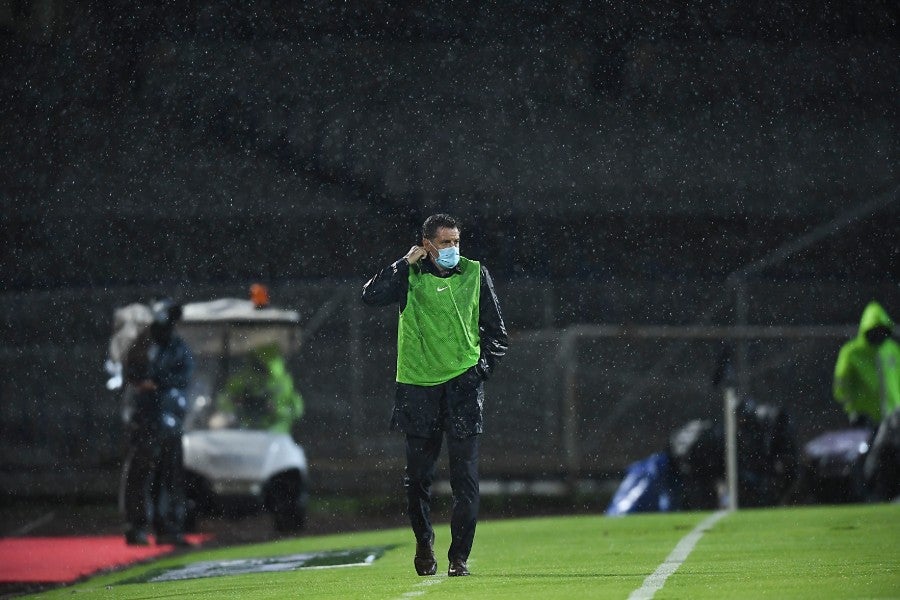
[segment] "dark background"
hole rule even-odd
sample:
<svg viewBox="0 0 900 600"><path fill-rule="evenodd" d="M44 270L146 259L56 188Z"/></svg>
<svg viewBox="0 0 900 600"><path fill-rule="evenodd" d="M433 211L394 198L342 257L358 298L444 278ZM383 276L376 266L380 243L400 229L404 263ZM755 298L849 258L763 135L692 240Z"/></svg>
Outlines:
<svg viewBox="0 0 900 600"><path fill-rule="evenodd" d="M389 408L390 313L356 314L358 287L379 267L408 250L425 215L444 210L463 219L463 254L486 262L495 278L514 343L536 328L561 329L579 323L665 324L854 325L866 301L877 297L896 318L900 311L897 97L900 86L897 4L889 1L829 2L551 2L103 2L6 0L0 3L0 316L0 433L6 493L19 494L92 490L107 493L115 484L91 486L115 471L119 457L116 401L104 392L102 365L114 307L168 293L188 301L243 294L254 280L270 284L276 303L298 308L307 321L331 298L338 307L296 365L310 410L306 425L314 461L324 468L344 440L314 441L316 424L328 422L348 393ZM802 421L838 423L827 380L839 340L827 340ZM366 343L362 391L336 387L347 370L327 367L345 359L349 341ZM745 277L750 308L745 318L735 314L730 275L765 260ZM541 365L537 355L505 365L510 380ZM617 468L654 448L640 447L600 466ZM691 404L656 429L662 441L670 425L695 415ZM374 452L350 445L345 461ZM698 360L696 379L709 380L708 365ZM762 397L792 403L768 389L755 390ZM777 253L800 239L796 251Z"/></svg>
<svg viewBox="0 0 900 600"><path fill-rule="evenodd" d="M853 206L896 191L898 59L896 3L886 2L698 2L687 8L676 2L417 2L110 2L26 1L2 2L0 105L2 111L4 284L11 290L123 284L367 276L377 264L403 253L424 217L439 209L459 214L466 226L466 252L487 259L499 277L593 278L611 273L660 277L689 273L718 278ZM784 265L793 275L897 276L896 205Z"/></svg>

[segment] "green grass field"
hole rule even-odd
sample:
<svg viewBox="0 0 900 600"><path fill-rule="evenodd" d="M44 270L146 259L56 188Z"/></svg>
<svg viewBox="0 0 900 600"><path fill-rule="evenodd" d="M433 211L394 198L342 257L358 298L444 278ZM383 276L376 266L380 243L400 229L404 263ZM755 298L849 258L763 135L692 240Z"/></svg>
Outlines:
<svg viewBox="0 0 900 600"><path fill-rule="evenodd" d="M535 599L628 598L709 513L638 514L621 518L586 516L481 521L470 563L473 577L447 579L445 554L449 536L447 525L437 528L438 576L421 578L412 569L413 540L407 528L319 537L302 537L273 543L196 551L94 578L79 584L30 596L44 598L100 597L122 599L169 598L173 597L261 599L265 598L358 599L448 598ZM806 598L900 598L900 504L748 510L727 514L703 534L685 560L652 597L661 599ZM370 565L224 576L155 583L130 583L150 573L202 561L222 561L375 546L395 546Z"/></svg>

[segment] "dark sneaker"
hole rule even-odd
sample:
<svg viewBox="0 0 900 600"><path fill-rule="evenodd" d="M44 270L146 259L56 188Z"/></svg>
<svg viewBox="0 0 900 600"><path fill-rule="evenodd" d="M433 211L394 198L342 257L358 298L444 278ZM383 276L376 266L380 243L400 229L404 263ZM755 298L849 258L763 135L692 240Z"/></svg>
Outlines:
<svg viewBox="0 0 900 600"><path fill-rule="evenodd" d="M448 577L461 576L466 576L470 575L467 565L466 561L462 559L451 559L448 571Z"/></svg>
<svg viewBox="0 0 900 600"><path fill-rule="evenodd" d="M192 544L185 538L183 534L159 534L156 539L156 545L173 545L177 547L188 547Z"/></svg>
<svg viewBox="0 0 900 600"><path fill-rule="evenodd" d="M141 530L130 529L125 534L125 540L127 545L138 546L145 546L149 545L148 535L145 531Z"/></svg>
<svg viewBox="0 0 900 600"><path fill-rule="evenodd" d="M414 564L417 574L421 576L436 575L437 565L433 549L433 539L423 542L417 542L416 547L416 554L414 560Z"/></svg>

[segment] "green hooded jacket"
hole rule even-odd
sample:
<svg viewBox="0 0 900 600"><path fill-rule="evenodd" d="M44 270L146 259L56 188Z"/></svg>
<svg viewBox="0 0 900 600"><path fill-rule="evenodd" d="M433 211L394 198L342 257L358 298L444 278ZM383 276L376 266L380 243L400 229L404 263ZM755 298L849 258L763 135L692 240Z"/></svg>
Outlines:
<svg viewBox="0 0 900 600"><path fill-rule="evenodd" d="M240 416L239 421L245 426L283 433L290 433L292 424L302 416L304 411L303 398L296 388L279 349L274 345L268 345L254 350L247 365L232 375L225 384L224 389L218 400L220 410Z"/></svg>
<svg viewBox="0 0 900 600"><path fill-rule="evenodd" d="M835 400L842 404L849 416L865 415L876 424L900 406L900 345L890 336L878 346L873 346L866 338L865 333L877 327L886 327L892 330L894 324L884 308L876 302L870 302L863 311L857 336L847 342L841 347L834 370L833 392Z"/></svg>

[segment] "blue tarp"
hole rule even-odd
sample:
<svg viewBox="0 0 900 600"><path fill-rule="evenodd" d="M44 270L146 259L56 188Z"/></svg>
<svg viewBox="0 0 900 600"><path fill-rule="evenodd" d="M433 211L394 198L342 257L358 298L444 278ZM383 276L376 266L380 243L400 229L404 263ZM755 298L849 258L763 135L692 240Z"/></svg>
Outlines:
<svg viewBox="0 0 900 600"><path fill-rule="evenodd" d="M605 513L612 516L643 512L666 512L680 509L680 504L676 478L667 453L660 452L640 461L633 463L627 468L625 476Z"/></svg>

